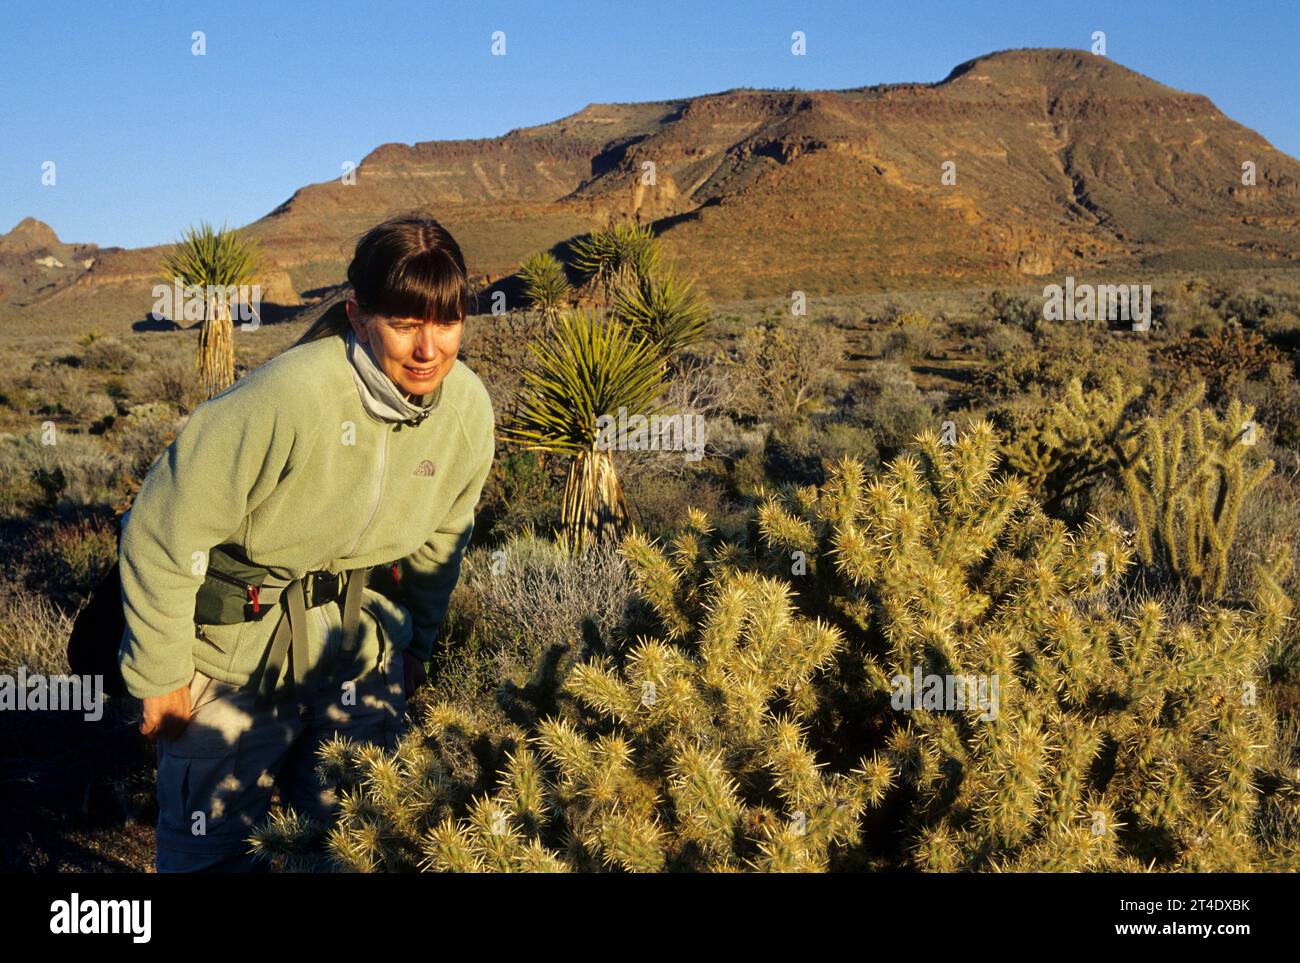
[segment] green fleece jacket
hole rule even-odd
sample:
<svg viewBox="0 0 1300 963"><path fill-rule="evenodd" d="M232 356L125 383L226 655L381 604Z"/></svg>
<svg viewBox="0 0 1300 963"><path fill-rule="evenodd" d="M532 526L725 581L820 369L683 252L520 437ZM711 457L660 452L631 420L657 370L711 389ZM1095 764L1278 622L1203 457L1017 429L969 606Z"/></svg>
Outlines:
<svg viewBox="0 0 1300 963"><path fill-rule="evenodd" d="M167 693L189 683L196 668L219 680L243 686L258 674L281 611L277 605L263 619L230 625L194 625L194 609L209 550L216 545L238 544L246 558L287 580L317 569L337 571L400 561L402 605L371 589L365 590L360 631L360 665L376 663L381 641L427 660L442 623L474 523L474 512L495 453L494 416L488 393L477 375L458 360L430 400L429 414L421 421L381 420L366 409L343 338L331 336L286 350L195 409L179 436L149 470L127 518L119 548L125 622L118 660L129 692L140 698ZM331 663L342 641L341 608L330 602L308 610L308 667Z"/></svg>

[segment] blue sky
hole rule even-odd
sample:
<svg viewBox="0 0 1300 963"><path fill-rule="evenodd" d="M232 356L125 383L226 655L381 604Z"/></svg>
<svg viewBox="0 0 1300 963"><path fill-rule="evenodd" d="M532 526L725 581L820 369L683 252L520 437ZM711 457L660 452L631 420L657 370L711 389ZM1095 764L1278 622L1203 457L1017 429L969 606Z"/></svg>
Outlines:
<svg viewBox="0 0 1300 963"><path fill-rule="evenodd" d="M625 2L329 2L118 0L111 2L6 2L0 29L0 233L30 214L52 225L63 240L129 246L169 242L199 219L242 225L263 216L303 185L339 177L343 161L358 162L379 143L496 136L514 128L552 121L594 102L658 100L742 87L837 89L880 83L941 80L955 64L994 50L1030 46L1088 48L1093 30L1105 30L1109 57L1175 88L1206 94L1224 111L1293 156L1300 156L1300 2L1296 0L1057 2L1050 0L837 2L807 3L740 0ZM790 35L796 29L807 35L807 56L791 56ZM505 31L507 56L490 55L491 34ZM206 56L191 55L192 32L205 31ZM55 160L57 183L41 185L42 163Z"/></svg>

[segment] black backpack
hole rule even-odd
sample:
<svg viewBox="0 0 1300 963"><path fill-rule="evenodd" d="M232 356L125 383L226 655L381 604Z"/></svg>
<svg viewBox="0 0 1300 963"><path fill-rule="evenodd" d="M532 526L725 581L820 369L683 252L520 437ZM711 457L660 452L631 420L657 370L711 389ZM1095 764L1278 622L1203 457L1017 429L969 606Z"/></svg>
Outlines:
<svg viewBox="0 0 1300 963"><path fill-rule="evenodd" d="M93 591L87 604L76 617L67 647L68 662L73 674L99 676L103 679L103 693L112 696L123 696L128 694L118 661L120 643L126 628L122 599L119 561L115 559L111 567Z"/></svg>

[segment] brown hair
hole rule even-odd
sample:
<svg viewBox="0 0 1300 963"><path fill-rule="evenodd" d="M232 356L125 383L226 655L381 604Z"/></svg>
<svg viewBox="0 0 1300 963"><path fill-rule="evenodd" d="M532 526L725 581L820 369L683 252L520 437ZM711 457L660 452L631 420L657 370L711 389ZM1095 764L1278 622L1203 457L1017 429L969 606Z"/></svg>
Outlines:
<svg viewBox="0 0 1300 963"><path fill-rule="evenodd" d="M396 216L370 229L358 241L347 274L352 293L364 313L395 317L419 318L437 323L453 323L463 320L474 297L460 247L450 233L432 218L417 212ZM338 294L293 346L331 336L344 336L350 329L346 311L346 292Z"/></svg>

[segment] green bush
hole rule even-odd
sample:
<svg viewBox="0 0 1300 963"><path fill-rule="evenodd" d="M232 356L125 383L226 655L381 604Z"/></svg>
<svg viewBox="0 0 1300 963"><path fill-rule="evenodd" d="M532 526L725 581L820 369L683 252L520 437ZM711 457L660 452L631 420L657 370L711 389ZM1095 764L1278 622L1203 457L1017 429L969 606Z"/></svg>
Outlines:
<svg viewBox="0 0 1300 963"><path fill-rule="evenodd" d="M772 432L765 447L764 471L770 487L774 484L820 484L825 480L834 462L849 453L864 452L873 457L876 450L876 435L871 429L846 421L818 417L792 423Z"/></svg>
<svg viewBox="0 0 1300 963"><path fill-rule="evenodd" d="M546 532L560 523L560 484L555 480L559 470L542 453L516 449L508 449L499 453L493 464L478 507L474 538L476 543L481 543L494 535L531 528Z"/></svg>
<svg viewBox="0 0 1300 963"><path fill-rule="evenodd" d="M1116 375L1127 385L1145 386L1153 382L1146 340L1136 333L1091 333L1075 325L1045 322L1034 335L1032 346L1024 349L1009 346L1008 350L990 358L990 363L976 371L970 393L972 402L987 403L1009 398L1034 389L1050 401L1060 398L1071 380L1078 378L1087 390L1102 388Z"/></svg>
<svg viewBox="0 0 1300 963"><path fill-rule="evenodd" d="M28 584L37 590L39 594L72 611L88 596L117 558L118 541L115 521L99 516L90 516L56 523L45 532L37 543L37 549L29 559Z"/></svg>

